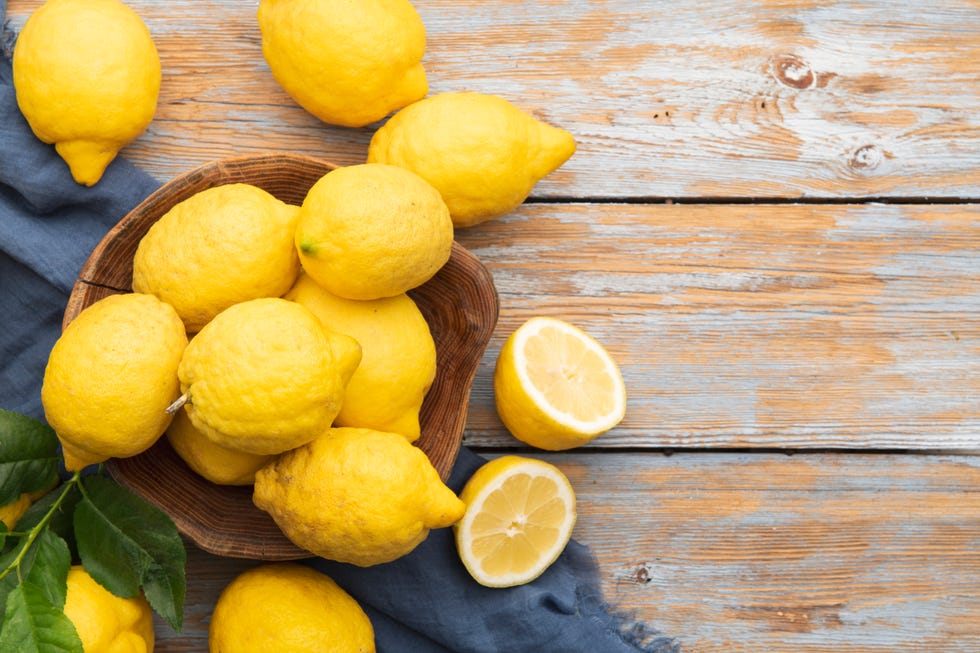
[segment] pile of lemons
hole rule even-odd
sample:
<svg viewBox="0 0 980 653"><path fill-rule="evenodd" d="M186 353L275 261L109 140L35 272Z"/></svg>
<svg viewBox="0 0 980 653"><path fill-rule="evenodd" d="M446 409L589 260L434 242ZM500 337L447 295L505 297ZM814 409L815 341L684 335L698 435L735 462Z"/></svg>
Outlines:
<svg viewBox="0 0 980 653"><path fill-rule="evenodd" d="M297 103L326 123L357 128L385 119L372 136L365 163L332 170L312 186L300 206L288 205L258 187L240 183L211 187L175 205L144 235L134 259L133 291L96 301L68 325L49 356L41 394L47 419L60 438L68 470L140 453L164 436L192 469L215 484L252 485L254 503L272 516L288 538L315 555L365 567L394 560L413 550L433 528L453 527L460 560L480 584L499 588L529 582L545 571L565 548L576 521L575 493L560 469L534 457L502 456L481 467L458 495L444 485L424 453L412 444L420 435L419 410L436 374L436 350L428 325L407 292L429 280L449 259L455 231L508 213L523 203L536 183L566 162L577 147L571 133L543 122L501 97L470 91L427 94L424 24L409 0L259 0L257 19L265 59L274 78ZM136 14L119 0L48 0L26 22L14 49L14 83L19 107L38 138L54 145L79 184L95 185L120 149L140 135L152 121L161 82L160 62L149 32ZM620 370L604 347L579 328L554 317L532 318L508 337L497 360L493 384L498 414L515 438L540 449L561 450L585 444L622 421L627 399ZM211 650L260 650L263 636L280 650L309 650L309 641L333 642L331 650L374 651L372 627L358 604L328 578L297 564L261 565L233 582L220 597L211 624Z"/></svg>

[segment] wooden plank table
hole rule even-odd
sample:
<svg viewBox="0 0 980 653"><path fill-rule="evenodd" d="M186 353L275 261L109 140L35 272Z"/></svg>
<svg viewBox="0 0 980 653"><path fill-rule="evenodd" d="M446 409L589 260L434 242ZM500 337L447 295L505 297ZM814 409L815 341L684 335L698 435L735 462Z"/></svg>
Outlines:
<svg viewBox="0 0 980 653"><path fill-rule="evenodd" d="M976 1L794 0L771 2L621 0L536 2L415 0L429 34L426 63L431 93L470 90L499 94L575 135L580 149L564 167L538 184L528 202L505 218L457 232L457 239L493 271L501 299L501 319L473 387L465 444L485 452L515 450L555 462L568 474L579 496L581 515L574 535L598 556L607 599L673 637L689 652L975 652L980 650L980 33L980 6ZM262 58L252 2L186 0L131 0L158 43L165 73L157 116L149 131L123 153L162 181L215 158L274 150L311 154L343 165L363 162L373 129L330 128L304 112L277 86ZM594 334L620 361L631 399L624 423L586 448L560 454L531 453L509 436L494 413L490 372L504 337L537 313L566 318ZM215 557L190 549L186 628L178 635L158 624L158 651L205 651L209 613L220 589L250 562ZM7 11L16 30L40 1L11 0Z"/></svg>

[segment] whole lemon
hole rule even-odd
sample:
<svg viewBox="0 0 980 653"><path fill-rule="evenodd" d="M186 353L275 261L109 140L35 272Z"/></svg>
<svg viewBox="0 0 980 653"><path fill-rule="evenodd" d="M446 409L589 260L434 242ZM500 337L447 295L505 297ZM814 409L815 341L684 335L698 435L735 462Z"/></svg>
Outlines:
<svg viewBox="0 0 980 653"><path fill-rule="evenodd" d="M349 127L360 127L376 121L426 95L428 86L422 62L426 41L424 24L409 0L260 0L257 17L262 39L263 54L276 81L299 105L324 122Z"/></svg>
<svg viewBox="0 0 980 653"><path fill-rule="evenodd" d="M299 262L293 240L299 208L286 204L261 188L243 183L232 183L206 189L175 205L153 224L141 240L135 253L133 269L133 287L135 291L153 294L175 307L190 333L197 332L218 313L236 303L262 297L279 297L290 288L298 274Z"/></svg>
<svg viewBox="0 0 980 653"><path fill-rule="evenodd" d="M128 599L115 596L96 581L79 565L73 565L68 572L67 591L64 613L73 624L81 640L85 653L152 653L155 642L151 607L142 594Z"/></svg>
<svg viewBox="0 0 980 653"><path fill-rule="evenodd" d="M346 388L344 401L334 424L340 426L362 427L399 433L414 442L420 435L419 410L436 374L436 347L426 320L413 300L405 294L373 300L352 300L339 297L327 291L305 274L300 274L296 284L284 297L309 308L328 329L349 335L361 345L362 357Z"/></svg>
<svg viewBox="0 0 980 653"><path fill-rule="evenodd" d="M88 306L69 324L52 348L43 377L41 397L46 419L61 441L66 468L71 471L115 457L131 457L150 447L164 432L172 419L166 408L180 395L177 371L187 340L183 325L173 308L150 294L129 293L108 296Z"/></svg>
<svg viewBox="0 0 980 653"><path fill-rule="evenodd" d="M187 347L178 369L181 390L186 401L185 407L193 425L212 441L222 446L260 455L273 455L304 444L324 432L336 417L343 399L345 371L333 352L330 339L320 321L307 309L293 302L278 298L260 298L236 304L220 313L193 338Z"/></svg>
<svg viewBox="0 0 980 653"><path fill-rule="evenodd" d="M13 78L18 106L35 134L42 142L54 144L58 153L67 163L76 182L90 186L97 183L120 149L143 133L154 117L161 81L161 67L156 48L147 27L134 11L118 0L48 0L28 18L16 42L13 55Z"/></svg>
<svg viewBox="0 0 980 653"><path fill-rule="evenodd" d="M190 468L205 479L220 485L247 485L253 483L255 472L270 460L271 456L254 454L221 446L213 442L194 426L185 410L180 410L175 416L166 432L167 439L173 449Z"/></svg>
<svg viewBox="0 0 980 653"><path fill-rule="evenodd" d="M299 563L262 563L238 575L220 594L211 617L209 629L209 650L213 653L311 653L317 651L328 651L332 653L375 653L373 627L360 605L328 576Z"/></svg>
<svg viewBox="0 0 980 653"><path fill-rule="evenodd" d="M411 444L402 435L365 429L343 427L331 429L308 444L282 454L256 473L253 497L255 505L270 514L288 538L299 546L321 557L364 567L391 561L408 553L426 538L430 529L451 526L465 513L465 505L442 481L423 451Z"/></svg>
<svg viewBox="0 0 980 653"><path fill-rule="evenodd" d="M526 199L538 181L561 166L576 151L575 139L569 132L543 122L499 96L470 92L437 94L405 107L374 133L369 146L367 162L392 164L414 171L438 189L449 208L455 227L471 226L512 211Z"/></svg>
<svg viewBox="0 0 980 653"><path fill-rule="evenodd" d="M450 258L454 234L449 212L438 191L416 174L400 167L381 164L361 164L331 170L310 188L301 207L295 240L303 269L319 284L336 295L350 299L369 300L401 294L429 280Z"/></svg>

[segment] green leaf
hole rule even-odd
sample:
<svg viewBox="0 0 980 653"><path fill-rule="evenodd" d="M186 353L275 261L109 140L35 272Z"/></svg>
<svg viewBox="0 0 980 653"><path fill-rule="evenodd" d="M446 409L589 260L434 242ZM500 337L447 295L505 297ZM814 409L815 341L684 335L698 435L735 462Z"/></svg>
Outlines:
<svg viewBox="0 0 980 653"><path fill-rule="evenodd" d="M51 604L43 591L29 583L24 583L15 588L8 596L5 605L4 620L0 635L0 651L16 651L20 653L83 653L82 643L72 623L65 615L62 609Z"/></svg>
<svg viewBox="0 0 980 653"><path fill-rule="evenodd" d="M67 578L71 564L70 552L65 541L48 529L43 529L35 544L37 548L32 565L25 578L25 582L30 584L40 590L48 600L50 604L59 609L64 607L67 589Z"/></svg>
<svg viewBox="0 0 980 653"><path fill-rule="evenodd" d="M59 443L54 431L48 426L36 420L8 410L0 409L0 505L6 505L13 502L23 493L31 493L41 491L53 485L57 480L59 460Z"/></svg>
<svg viewBox="0 0 980 653"><path fill-rule="evenodd" d="M175 524L166 514L108 478L93 475L83 478L83 497L75 511L74 523L76 540L81 561L92 577L114 594L126 598L135 596L140 585L152 608L178 632L182 625L186 580L185 572L186 552Z"/></svg>
<svg viewBox="0 0 980 653"><path fill-rule="evenodd" d="M47 526L67 543L72 558L77 559L77 550L75 546L73 516L76 505L81 498L81 494L77 486L73 485L67 489L67 494L53 514L49 518ZM53 505L66 490L62 486L48 493L30 506L18 523L18 530L22 532L29 531L47 517Z"/></svg>

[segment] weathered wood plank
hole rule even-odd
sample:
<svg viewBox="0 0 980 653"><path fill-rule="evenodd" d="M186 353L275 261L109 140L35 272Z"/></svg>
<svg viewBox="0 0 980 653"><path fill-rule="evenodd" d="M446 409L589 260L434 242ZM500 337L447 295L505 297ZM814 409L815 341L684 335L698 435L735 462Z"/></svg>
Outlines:
<svg viewBox="0 0 980 653"><path fill-rule="evenodd" d="M429 34L426 60L431 92L470 90L499 94L576 135L580 150L562 169L537 185L536 197L852 197L885 196L980 197L980 12L970 0L921 0L898 8L892 0L804 0L742 4L724 0L622 0L533 3L415 0ZM372 130L329 127L306 114L276 85L261 55L254 2L185 0L129 0L147 22L159 47L165 74L158 114L147 133L124 153L163 181L214 158L278 149L319 156L343 165L362 162ZM10 0L8 11L16 30L41 0Z"/></svg>
<svg viewBox="0 0 980 653"><path fill-rule="evenodd" d="M541 456L559 465L569 477L579 498L579 519L573 537L591 547L601 567L606 600L678 639L686 653L828 653L846 650L852 653L972 652L980 645L980 458L964 456L701 454L652 455L573 453ZM205 651L207 627L212 606L225 583L253 563L219 558L191 550L185 630L178 636L158 622L158 652Z"/></svg>
<svg viewBox="0 0 980 653"><path fill-rule="evenodd" d="M471 399L466 442L473 445L507 446L517 444L505 431L493 408L492 370L503 339L528 317L543 314L566 318L594 334L619 359L630 396L625 422L593 443L598 446L737 447L741 446L950 449L980 449L980 206L527 204L506 218L462 232L456 237L491 268L501 299L500 321L477 376Z"/></svg>

